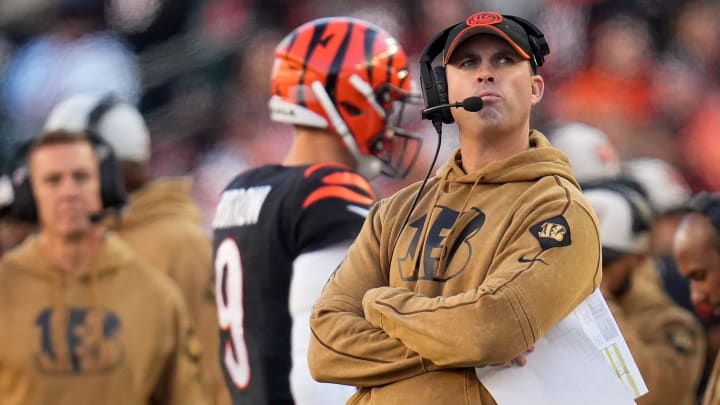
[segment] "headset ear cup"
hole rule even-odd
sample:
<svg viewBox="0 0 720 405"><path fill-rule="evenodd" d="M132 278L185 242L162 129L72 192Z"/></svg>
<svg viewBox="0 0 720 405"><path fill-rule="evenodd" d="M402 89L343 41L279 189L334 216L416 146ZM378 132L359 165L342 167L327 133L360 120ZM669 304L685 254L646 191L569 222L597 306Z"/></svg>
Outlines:
<svg viewBox="0 0 720 405"><path fill-rule="evenodd" d="M15 187L14 191L13 212L16 218L24 222L35 223L38 221L38 214L31 183L29 176L27 176L20 184Z"/></svg>
<svg viewBox="0 0 720 405"><path fill-rule="evenodd" d="M37 209L32 189L29 171L29 163L27 154L32 141L28 141L17 148L14 159L11 160L8 170L13 190L13 201L11 207L12 214L19 220L30 223L36 223L38 219Z"/></svg>
<svg viewBox="0 0 720 405"><path fill-rule="evenodd" d="M88 138L94 147L99 160L99 169L100 183L103 207L119 209L126 203L127 197L120 163L116 158L110 145L105 142L102 138L93 132L88 132Z"/></svg>
<svg viewBox="0 0 720 405"><path fill-rule="evenodd" d="M433 74L435 82L435 87L437 91L438 97L439 105L444 104L449 104L448 88L447 83L445 68L442 66L437 66L433 68ZM446 124L450 124L454 122L454 118L453 118L449 108L440 110L442 117L442 122Z"/></svg>
<svg viewBox="0 0 720 405"><path fill-rule="evenodd" d="M26 175L16 184L14 179L13 181L13 189L14 197L12 208L12 212L15 217L23 222L34 223L38 222L38 215L29 175ZM19 170L26 170L26 168L22 168Z"/></svg>
<svg viewBox="0 0 720 405"><path fill-rule="evenodd" d="M420 63L420 69L421 77L420 75L422 93L426 108L430 108L439 105L439 103L436 84L430 63ZM427 117L422 117L428 119L433 119L436 113L429 113Z"/></svg>
<svg viewBox="0 0 720 405"><path fill-rule="evenodd" d="M119 209L127 203L127 195L124 184L120 162L114 158L107 158L100 163L101 188L102 194L103 207Z"/></svg>

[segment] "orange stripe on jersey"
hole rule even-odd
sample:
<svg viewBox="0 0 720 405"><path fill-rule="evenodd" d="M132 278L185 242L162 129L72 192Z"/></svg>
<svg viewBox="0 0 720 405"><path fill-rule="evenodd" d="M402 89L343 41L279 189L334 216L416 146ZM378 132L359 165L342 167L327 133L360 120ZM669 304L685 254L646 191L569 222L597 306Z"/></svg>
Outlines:
<svg viewBox="0 0 720 405"><path fill-rule="evenodd" d="M316 171L320 169L325 168L331 167L336 168L350 169L350 167L339 163L320 163L311 166L307 168L304 174L305 178L309 177Z"/></svg>
<svg viewBox="0 0 720 405"><path fill-rule="evenodd" d="M375 194L366 179L358 174L349 172L338 172L327 175L321 180L327 184L343 185L348 186L354 186L367 193L371 198L375 199Z"/></svg>
<svg viewBox="0 0 720 405"><path fill-rule="evenodd" d="M317 189L308 196L303 203L303 208L306 208L318 201L329 198L337 198L342 199L348 202L361 204L365 205L369 205L373 203L374 199L351 190L343 186L338 186L331 185L327 186L324 186Z"/></svg>

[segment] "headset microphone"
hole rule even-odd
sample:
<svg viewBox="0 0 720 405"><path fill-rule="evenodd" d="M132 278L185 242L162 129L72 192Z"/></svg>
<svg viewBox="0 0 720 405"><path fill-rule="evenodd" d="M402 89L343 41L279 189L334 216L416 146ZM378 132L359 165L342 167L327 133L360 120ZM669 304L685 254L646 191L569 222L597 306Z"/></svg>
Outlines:
<svg viewBox="0 0 720 405"><path fill-rule="evenodd" d="M93 213L89 214L88 216L88 220L93 224L97 224L104 220L106 217L110 215L113 211L112 209L103 209L103 210Z"/></svg>
<svg viewBox="0 0 720 405"><path fill-rule="evenodd" d="M453 108L458 108L460 107L468 111L473 112L477 112L483 108L483 101L481 97L473 96L474 97L469 97L460 102L439 105L423 109L421 113L423 118L428 119L429 114L439 110Z"/></svg>

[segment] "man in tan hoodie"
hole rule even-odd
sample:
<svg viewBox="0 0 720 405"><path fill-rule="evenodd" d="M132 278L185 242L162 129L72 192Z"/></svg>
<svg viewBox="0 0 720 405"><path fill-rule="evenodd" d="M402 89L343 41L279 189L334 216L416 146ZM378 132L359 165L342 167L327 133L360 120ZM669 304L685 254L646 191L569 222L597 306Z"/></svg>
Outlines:
<svg viewBox="0 0 720 405"><path fill-rule="evenodd" d="M439 129L443 123L457 122L461 146L428 184L416 183L375 204L358 236L316 303L311 318L312 335L308 360L315 379L360 387L348 404L497 404L476 376L475 367L533 360L523 356L535 343L599 286L601 277L600 246L597 219L581 193L565 156L550 145L542 134L529 128L530 111L543 97L544 81L536 72L549 50L541 32L526 20L493 12L480 12L438 34L423 50L420 69L426 105L425 115ZM442 108L445 103L462 103L463 109ZM442 66L431 68L432 61L442 53Z"/></svg>
<svg viewBox="0 0 720 405"><path fill-rule="evenodd" d="M197 346L183 298L173 282L140 260L133 251L98 220L97 213L122 203L122 190L103 180L114 163L110 157L101 158L101 146L93 146L86 134L60 131L45 134L30 145L27 162L13 171L16 194L25 203L24 208L34 210L39 220L40 231L0 260L0 395L3 405L86 405L207 404L207 395L202 387Z"/></svg>
<svg viewBox="0 0 720 405"><path fill-rule="evenodd" d="M190 196L190 180L186 178L150 179L148 165L150 157L150 134L142 116L136 108L111 96L79 94L61 102L53 108L45 123L45 130L63 129L77 131L90 130L108 142L122 164L122 177L129 195L129 204L111 228L144 259L176 282L183 294L202 345L202 361L207 387L216 399L215 404L229 404L229 397L223 385L217 353L219 342L216 311L212 293L211 241L201 229L201 213Z"/></svg>

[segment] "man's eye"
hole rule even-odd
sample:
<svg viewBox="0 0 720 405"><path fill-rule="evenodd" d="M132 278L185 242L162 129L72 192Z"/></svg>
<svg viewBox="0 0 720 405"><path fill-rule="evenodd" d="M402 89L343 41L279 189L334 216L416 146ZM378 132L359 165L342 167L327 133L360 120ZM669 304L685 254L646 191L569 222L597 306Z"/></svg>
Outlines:
<svg viewBox="0 0 720 405"><path fill-rule="evenodd" d="M75 172L73 176L76 182L81 183L86 182L90 177L89 173L85 172Z"/></svg>
<svg viewBox="0 0 720 405"><path fill-rule="evenodd" d="M57 185L60 181L60 176L54 175L53 176L49 176L45 178L45 183L52 185Z"/></svg>
<svg viewBox="0 0 720 405"><path fill-rule="evenodd" d="M501 64L505 64L512 63L513 61L513 59L509 57L502 57L497 61Z"/></svg>
<svg viewBox="0 0 720 405"><path fill-rule="evenodd" d="M461 67L469 67L475 65L476 61L473 59L465 59L461 61L460 66Z"/></svg>

